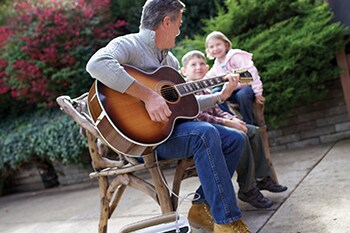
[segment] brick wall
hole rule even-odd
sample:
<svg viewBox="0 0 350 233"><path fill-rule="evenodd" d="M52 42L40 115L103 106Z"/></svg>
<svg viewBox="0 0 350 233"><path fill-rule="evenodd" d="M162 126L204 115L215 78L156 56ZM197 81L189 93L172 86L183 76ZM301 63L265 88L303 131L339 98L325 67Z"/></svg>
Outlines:
<svg viewBox="0 0 350 233"><path fill-rule="evenodd" d="M350 138L350 118L348 114L341 84L340 78L336 78L327 82L327 86L329 86L330 92L325 100L315 103L310 106L302 106L293 110L278 129L268 129L270 146L270 150L274 151L297 148L325 143L334 142L341 139ZM266 119L269 116L265 116Z"/></svg>

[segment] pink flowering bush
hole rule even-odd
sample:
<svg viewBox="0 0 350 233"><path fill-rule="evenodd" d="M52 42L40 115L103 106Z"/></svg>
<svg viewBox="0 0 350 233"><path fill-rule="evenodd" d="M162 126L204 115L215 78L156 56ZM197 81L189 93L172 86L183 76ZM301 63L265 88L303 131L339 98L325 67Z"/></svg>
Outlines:
<svg viewBox="0 0 350 233"><path fill-rule="evenodd" d="M4 102L1 98L9 98L29 104L34 104L38 106L52 106L55 102L55 98L59 95L66 94L75 96L87 91L91 84L92 80L85 71L86 62L96 50L104 45L112 38L125 33L124 27L127 22L120 20L114 20L110 11L110 0L24 0L22 1L14 1L11 13L4 26L0 26L0 44L1 48L0 55L0 103Z"/></svg>

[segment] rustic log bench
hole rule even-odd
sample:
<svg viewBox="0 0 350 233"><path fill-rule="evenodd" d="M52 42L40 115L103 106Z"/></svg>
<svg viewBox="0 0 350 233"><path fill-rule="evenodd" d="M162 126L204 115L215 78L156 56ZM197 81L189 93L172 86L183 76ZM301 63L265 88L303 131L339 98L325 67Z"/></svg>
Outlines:
<svg viewBox="0 0 350 233"><path fill-rule="evenodd" d="M113 151L118 159L112 159L107 156L111 150L100 134L87 111L87 100L88 92L76 98L72 99L68 96L61 96L56 99L62 111L69 115L74 121L80 125L83 132L87 139L89 150L94 171L89 174L90 178L94 178L98 179L100 198L100 206L99 233L107 233L108 225L108 221L116 209L121 198L125 190L128 186L141 191L151 197L160 207L162 216L158 219L152 219L152 221L128 225L122 229L122 233L128 229L134 229L164 220L168 221L173 218L178 205L178 196L182 180L196 176L196 170L192 159L166 160L157 161L155 153L151 150L145 154L140 154L144 162L140 162L137 158ZM264 116L264 106L255 104L254 107L254 113L257 120L265 147L267 160L271 167L273 172L273 177L277 182L277 177L273 166L269 148L267 131ZM163 167L171 164L175 164L176 168L172 186L172 190L169 191L165 178L162 172ZM139 176L137 171L146 171L150 173L152 182L149 182Z"/></svg>
<svg viewBox="0 0 350 233"><path fill-rule="evenodd" d="M89 150L94 171L89 174L90 178L94 178L98 179L100 198L100 208L99 233L107 233L108 221L117 207L125 190L128 186L139 190L151 197L159 206L163 215L175 213L178 203L178 196L182 179L183 180L190 177L196 176L196 170L192 159L172 160L165 160L157 161L154 151L143 155L142 153L143 163L134 157L127 156L113 151L117 156L117 159L112 159L107 156L110 151L94 124L87 111L87 99L88 92L72 100L69 96L61 96L56 99L62 111L69 115L73 120L81 126L83 133L87 138ZM170 163L176 166L175 173L172 186L172 190L168 190L168 185L164 183L165 178L162 172L162 168L169 165ZM147 181L139 176L137 171L149 171L152 182ZM169 220L161 216L160 220L164 219ZM152 223L152 221L144 224L145 225Z"/></svg>

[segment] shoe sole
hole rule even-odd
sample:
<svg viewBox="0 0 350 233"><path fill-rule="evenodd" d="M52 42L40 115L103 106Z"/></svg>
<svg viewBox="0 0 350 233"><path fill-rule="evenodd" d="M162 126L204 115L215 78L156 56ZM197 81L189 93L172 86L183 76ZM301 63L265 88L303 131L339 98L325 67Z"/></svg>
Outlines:
<svg viewBox="0 0 350 233"><path fill-rule="evenodd" d="M190 221L189 222L192 229L192 233L213 233L213 231L208 231L210 230L205 229L198 225Z"/></svg>
<svg viewBox="0 0 350 233"><path fill-rule="evenodd" d="M196 228L192 227L191 231L192 229L191 233L212 233L214 232L204 230L201 228Z"/></svg>
<svg viewBox="0 0 350 233"><path fill-rule="evenodd" d="M265 209L269 208L273 206L273 203L269 204L271 205L265 206L259 206L251 204L250 202L245 200L238 196L240 200L248 204L249 204L254 207L258 209Z"/></svg>
<svg viewBox="0 0 350 233"><path fill-rule="evenodd" d="M281 190L275 191L277 190L271 190L263 188L261 189L259 188L260 191L264 191L262 190L267 191L268 191L272 193L281 193L287 191L288 188L284 189L285 190Z"/></svg>

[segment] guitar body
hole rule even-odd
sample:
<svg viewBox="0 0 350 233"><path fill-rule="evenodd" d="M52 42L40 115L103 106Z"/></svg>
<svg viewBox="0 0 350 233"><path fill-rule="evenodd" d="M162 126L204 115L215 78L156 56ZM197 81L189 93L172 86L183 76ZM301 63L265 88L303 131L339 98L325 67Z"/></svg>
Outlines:
<svg viewBox="0 0 350 233"><path fill-rule="evenodd" d="M165 99L172 113L167 123L155 122L151 120L142 101L127 94L123 94L112 89L96 80L90 89L88 99L88 108L97 128L102 136L112 149L118 152L130 155L139 155L143 153L148 153L148 149L160 144L168 139L173 131L174 125L177 119L193 119L198 115L199 111L198 102L193 94L182 96L177 92L174 86L185 82L179 73L173 68L166 66L162 67L151 73L146 73L136 68L124 65L126 72L138 81L162 95Z"/></svg>

